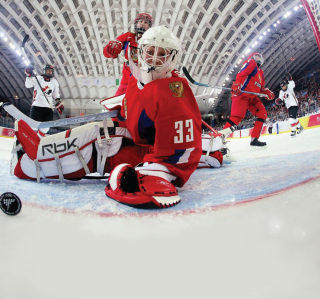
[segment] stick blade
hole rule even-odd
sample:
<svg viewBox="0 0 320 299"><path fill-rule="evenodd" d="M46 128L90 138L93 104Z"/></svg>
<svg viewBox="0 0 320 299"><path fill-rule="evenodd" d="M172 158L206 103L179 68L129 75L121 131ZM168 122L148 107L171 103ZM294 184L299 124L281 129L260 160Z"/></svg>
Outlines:
<svg viewBox="0 0 320 299"><path fill-rule="evenodd" d="M29 40L29 35L27 34L24 38L21 44L21 47L24 47L26 42Z"/></svg>
<svg viewBox="0 0 320 299"><path fill-rule="evenodd" d="M190 81L193 85L195 81L190 75L186 68L187 67L182 67L183 72L189 81Z"/></svg>

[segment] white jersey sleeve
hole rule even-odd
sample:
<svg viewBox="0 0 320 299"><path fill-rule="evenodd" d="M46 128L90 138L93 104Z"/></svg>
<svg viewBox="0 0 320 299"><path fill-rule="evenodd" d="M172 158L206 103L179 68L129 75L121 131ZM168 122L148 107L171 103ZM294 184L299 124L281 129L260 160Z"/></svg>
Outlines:
<svg viewBox="0 0 320 299"><path fill-rule="evenodd" d="M53 100L54 100L61 97L60 95L59 84L57 80L53 78L52 80L54 81L54 85L55 85L53 92Z"/></svg>

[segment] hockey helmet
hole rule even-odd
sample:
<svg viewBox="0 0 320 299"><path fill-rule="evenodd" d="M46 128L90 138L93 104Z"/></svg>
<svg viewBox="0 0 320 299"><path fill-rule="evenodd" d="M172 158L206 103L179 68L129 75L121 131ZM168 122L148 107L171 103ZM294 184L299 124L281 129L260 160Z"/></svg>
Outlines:
<svg viewBox="0 0 320 299"><path fill-rule="evenodd" d="M261 53L255 52L253 53L248 56L248 60L252 59L255 60L256 64L257 62L258 67L261 67L263 65L264 61L264 59Z"/></svg>
<svg viewBox="0 0 320 299"><path fill-rule="evenodd" d="M138 66L136 66L129 60L130 68L134 77L139 81L146 84L154 80L164 78L170 76L180 58L182 50L181 45L179 40L172 31L164 26L156 26L158 27L153 27L147 30L138 41Z"/></svg>
<svg viewBox="0 0 320 299"><path fill-rule="evenodd" d="M54 75L54 67L52 65L46 64L43 68L43 75L47 77L48 78L52 78ZM48 74L45 72L49 69L50 70L52 70L52 74Z"/></svg>
<svg viewBox="0 0 320 299"><path fill-rule="evenodd" d="M286 90L287 90L288 81L286 80L282 80L280 83L280 85L281 89Z"/></svg>
<svg viewBox="0 0 320 299"><path fill-rule="evenodd" d="M152 16L146 13L139 13L135 19L134 24L134 28L135 32L139 34L143 34L147 29L151 28L153 24L153 20ZM142 19L147 20L149 24L149 28L139 27L137 27L139 19L140 20Z"/></svg>
<svg viewBox="0 0 320 299"><path fill-rule="evenodd" d="M166 67L168 72L171 72L175 67L180 57L182 51L179 39L175 35L172 31L164 26L158 26L150 29L142 36L138 43L139 52L139 62L143 69L151 71L151 70L160 69ZM162 52L160 53L160 49Z"/></svg>

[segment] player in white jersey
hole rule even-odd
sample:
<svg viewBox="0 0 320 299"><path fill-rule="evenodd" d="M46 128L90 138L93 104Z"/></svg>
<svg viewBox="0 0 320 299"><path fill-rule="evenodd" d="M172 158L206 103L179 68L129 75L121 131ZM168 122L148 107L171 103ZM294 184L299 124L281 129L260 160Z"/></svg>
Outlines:
<svg viewBox="0 0 320 299"><path fill-rule="evenodd" d="M299 135L304 129L297 118L297 114L299 106L298 101L298 100L295 95L294 90L295 84L293 80L292 79L291 75L289 75L289 80L281 80L280 85L281 89L279 93L279 97L276 101L277 104L281 104L284 102L288 110L289 116L289 122L291 126L291 137L296 137L297 132Z"/></svg>
<svg viewBox="0 0 320 299"><path fill-rule="evenodd" d="M30 117L37 121L53 121L53 107L55 107L60 115L64 108L63 104L61 103L60 96L59 85L57 80L53 78L54 74L54 70L53 66L49 65L45 65L43 68L43 74L41 75L33 76L33 72L34 68L32 66L28 66L25 70L26 75L26 79L25 86L28 88L34 88L32 105L30 111Z"/></svg>

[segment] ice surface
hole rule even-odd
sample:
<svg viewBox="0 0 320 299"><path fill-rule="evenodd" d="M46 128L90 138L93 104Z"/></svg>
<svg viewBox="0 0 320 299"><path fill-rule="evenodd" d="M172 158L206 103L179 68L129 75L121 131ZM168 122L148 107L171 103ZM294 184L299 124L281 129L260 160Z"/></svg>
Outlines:
<svg viewBox="0 0 320 299"><path fill-rule="evenodd" d="M285 134L260 137L269 144L266 150L251 150L248 138L230 140L229 147L238 161L218 169L202 169L195 172L188 183L179 192L183 201L171 209L149 211L139 210L122 205L106 197L104 193L105 182L91 181L69 182L45 181L38 184L32 181L19 180L9 174L10 154L12 139L0 137L0 193L13 192L21 198L23 206L19 215L12 217L0 213L0 251L2 257L0 267L0 299L30 298L34 299L89 298L242 298L250 299L271 298L287 299L298 298L318 299L320 292L320 219L320 128L307 130L294 139Z"/></svg>

